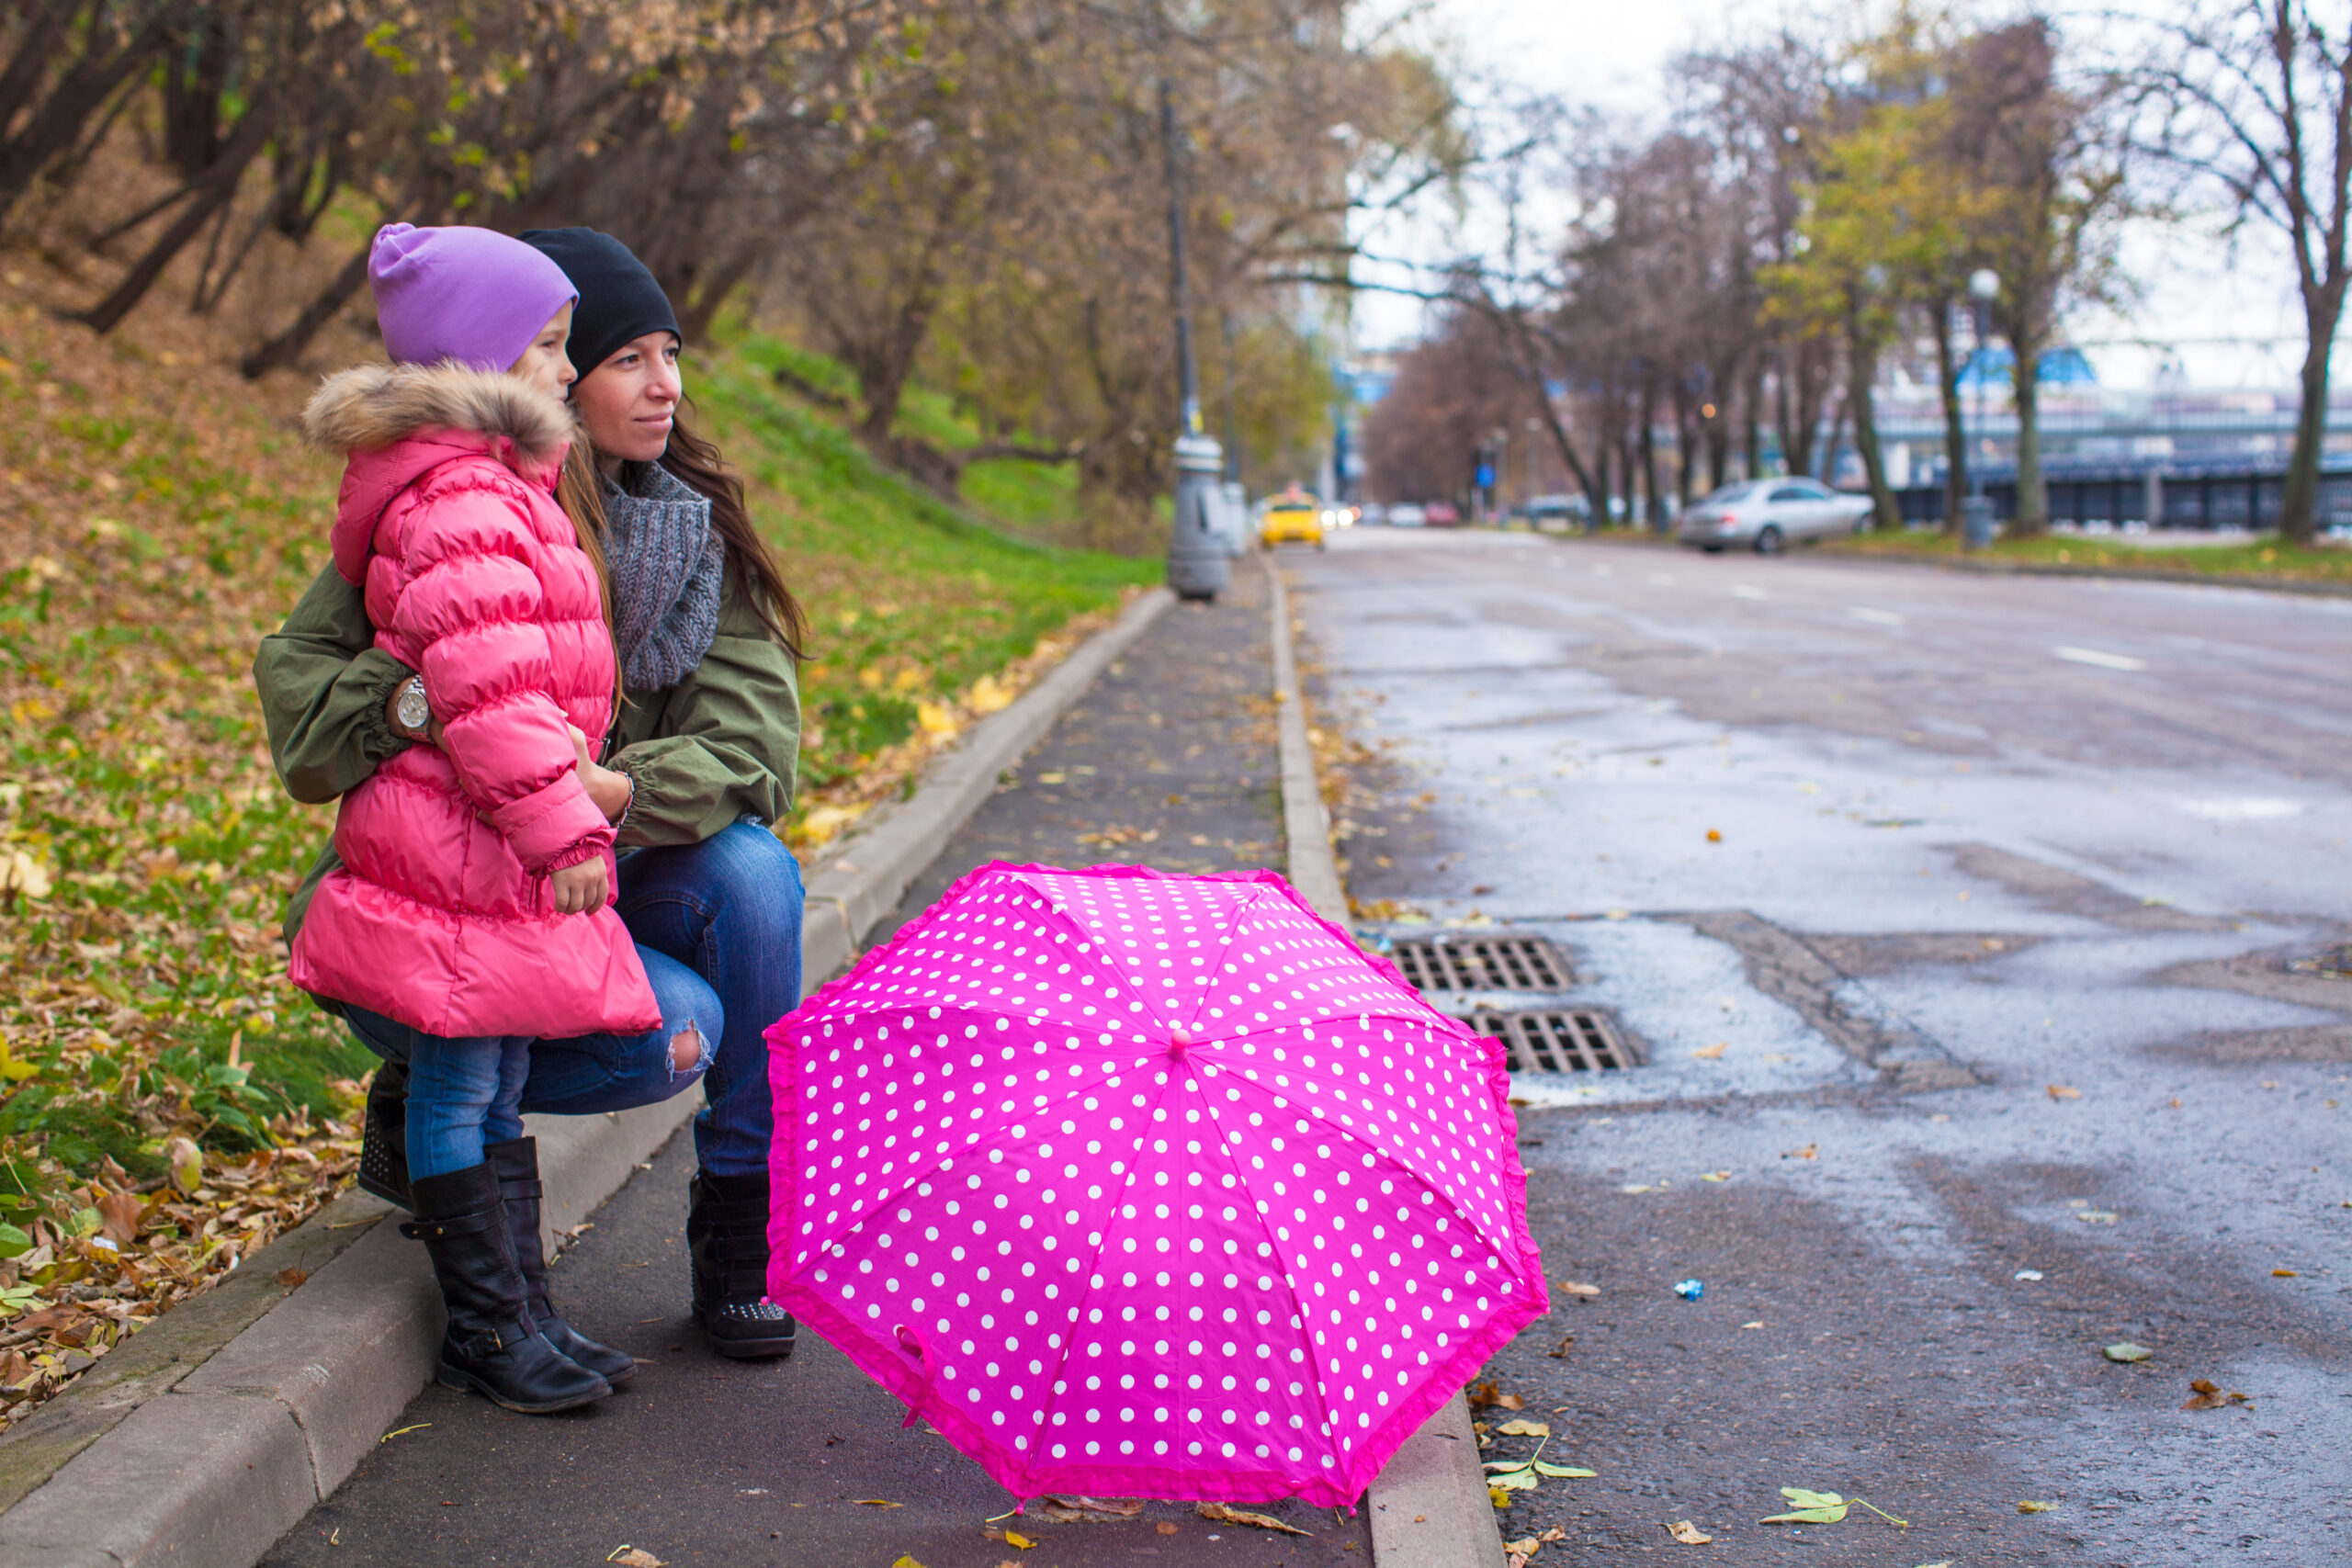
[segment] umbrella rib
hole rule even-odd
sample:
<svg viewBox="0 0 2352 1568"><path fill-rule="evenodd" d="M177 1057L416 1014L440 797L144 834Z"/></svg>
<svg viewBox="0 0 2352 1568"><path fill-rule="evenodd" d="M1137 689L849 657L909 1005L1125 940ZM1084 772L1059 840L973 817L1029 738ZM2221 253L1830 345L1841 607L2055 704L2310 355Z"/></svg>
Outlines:
<svg viewBox="0 0 2352 1568"><path fill-rule="evenodd" d="M1297 1278L1279 1239L1274 1235L1264 1213L1259 1213L1253 1198L1243 1205L1252 1217L1283 1273L1303 1336L1308 1336L1307 1318ZM1337 1430L1321 1360L1309 1350L1306 1359L1317 1400L1327 1439ZM1219 1123L1218 1145L1234 1168L1238 1187L1247 1194L1250 1190L1248 1175L1241 1170L1229 1141L1224 1137L1220 1113L1210 1096L1204 1095L1209 1101L1209 1115ZM1303 1343L1311 1344L1311 1335Z"/></svg>
<svg viewBox="0 0 2352 1568"><path fill-rule="evenodd" d="M1094 1292L1093 1279L1101 1273L1101 1264L1111 1237L1111 1224L1117 1219L1125 1196L1132 1190L1142 1164L1140 1157L1130 1162L1119 1192L1114 1197L1096 1252L1085 1289L1073 1307L1076 1314L1069 1321L1070 1331L1063 1336L1064 1343L1056 1360L1052 1363L1046 1385L1048 1402L1040 1408L1039 1431L1041 1435L1049 1424L1046 1419L1060 1404L1063 1377L1078 1337L1076 1329ZM1175 1075L1168 1074L1169 1082L1160 1085L1160 1093L1149 1109L1156 1110L1165 1102ZM1147 1113L1137 1135L1138 1152L1148 1139L1151 1118Z"/></svg>

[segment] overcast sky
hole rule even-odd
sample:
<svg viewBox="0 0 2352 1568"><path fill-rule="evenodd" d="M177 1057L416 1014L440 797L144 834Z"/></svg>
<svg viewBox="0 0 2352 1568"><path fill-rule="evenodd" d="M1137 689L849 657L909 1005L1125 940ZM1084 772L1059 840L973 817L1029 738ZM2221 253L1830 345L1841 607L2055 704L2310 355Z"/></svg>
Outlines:
<svg viewBox="0 0 2352 1568"><path fill-rule="evenodd" d="M2301 359L2299 316L2282 252L2262 237L2232 257L2209 238L2168 229L2133 233L2124 255L2142 299L2128 319L2089 314L2069 324L2109 387L2146 386L2167 352L2177 355L2197 385L2271 388L2291 385ZM1443 53L1472 77L1518 84L1636 114L1655 114L1663 100L1662 71L1668 57L1682 48L1714 45L1772 14L1770 5L1725 0L1429 0L1403 24L1411 36ZM1435 262L1476 245L1492 231L1493 215L1473 211L1466 243L1446 201L1431 199L1414 216L1371 238L1374 248ZM1416 301L1363 293L1353 314L1356 344L1365 349L1405 345L1421 331L1421 309ZM2291 340L2274 344L2217 341L2275 337ZM2162 346L2137 346L2127 339L2147 339Z"/></svg>

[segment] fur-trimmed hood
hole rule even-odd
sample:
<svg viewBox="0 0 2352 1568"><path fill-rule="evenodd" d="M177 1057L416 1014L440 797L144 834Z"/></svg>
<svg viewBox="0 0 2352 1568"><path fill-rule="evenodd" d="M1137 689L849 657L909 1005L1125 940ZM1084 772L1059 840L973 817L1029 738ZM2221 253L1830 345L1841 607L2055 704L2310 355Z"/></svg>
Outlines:
<svg viewBox="0 0 2352 1568"><path fill-rule="evenodd" d="M337 570L349 581L362 582L376 525L393 500L431 471L457 459L487 457L542 489L552 491L575 431L565 405L516 377L445 363L437 365L370 365L329 377L311 400L302 415L305 434L316 446L347 454L333 537Z"/></svg>
<svg viewBox="0 0 2352 1568"><path fill-rule="evenodd" d="M521 460L517 467L536 469L562 456L572 437L572 422L565 405L516 377L444 362L436 365L368 365L330 376L306 405L302 420L306 435L316 446L334 452L377 451L427 431L469 432L506 439Z"/></svg>

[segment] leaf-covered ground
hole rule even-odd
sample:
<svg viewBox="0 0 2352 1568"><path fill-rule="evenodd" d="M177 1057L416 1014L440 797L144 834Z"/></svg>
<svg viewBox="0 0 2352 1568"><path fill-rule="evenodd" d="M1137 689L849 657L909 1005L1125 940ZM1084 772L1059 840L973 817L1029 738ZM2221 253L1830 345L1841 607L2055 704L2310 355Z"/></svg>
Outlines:
<svg viewBox="0 0 2352 1568"><path fill-rule="evenodd" d="M0 1422L21 1416L133 1328L309 1214L353 1168L357 1100L373 1059L287 984L278 912L331 827L331 814L289 802L270 770L247 671L254 648L323 562L335 468L304 450L291 423L306 382L290 375L251 386L224 369L204 326L153 308L103 342L51 318L9 273L0 292ZM996 707L1156 570L1152 564L1036 549L999 537L875 468L834 425L775 394L753 339L691 367L704 423L752 479L756 508L817 623L804 689L810 725L794 840L820 840L892 790L967 721Z"/></svg>

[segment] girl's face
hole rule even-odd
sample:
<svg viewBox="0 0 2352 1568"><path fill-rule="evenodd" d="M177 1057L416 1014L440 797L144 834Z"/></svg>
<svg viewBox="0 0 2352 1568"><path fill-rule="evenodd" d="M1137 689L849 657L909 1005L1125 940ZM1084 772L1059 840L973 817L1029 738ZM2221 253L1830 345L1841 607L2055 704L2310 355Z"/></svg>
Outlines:
<svg viewBox="0 0 2352 1568"><path fill-rule="evenodd" d="M567 388L579 378L565 354L574 307L568 302L544 327L509 372L560 400L565 400Z"/></svg>
<svg viewBox="0 0 2352 1568"><path fill-rule="evenodd" d="M623 462L650 462L661 458L666 448L683 387L678 361L681 340L665 330L646 333L626 344L580 378L571 397L601 466L611 471Z"/></svg>

